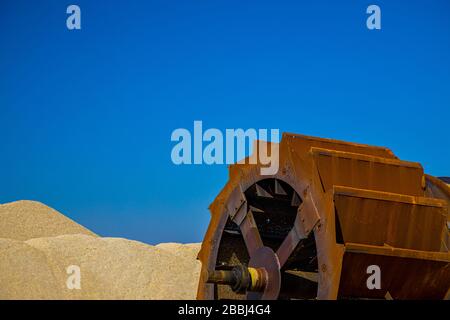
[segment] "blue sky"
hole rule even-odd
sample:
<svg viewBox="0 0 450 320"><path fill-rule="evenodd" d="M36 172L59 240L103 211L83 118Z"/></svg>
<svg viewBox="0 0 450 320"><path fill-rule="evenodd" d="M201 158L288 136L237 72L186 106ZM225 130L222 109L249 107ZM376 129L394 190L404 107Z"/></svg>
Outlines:
<svg viewBox="0 0 450 320"><path fill-rule="evenodd" d="M437 176L450 174L449 110L450 104L450 7L449 1L231 1L48 1L3 0L0 6L0 203L23 199L38 200L60 211L101 235L123 237L153 243L172 241L183 242L201 241L209 220L208 206L227 180L227 166L175 166L170 159L172 131L177 128L192 129L194 120L202 120L204 128L276 128L286 131L390 147L402 159L421 162L427 172ZM371 4L380 5L382 13L382 30L370 32L366 27L366 7ZM66 27L66 7L75 3L81 7L81 30L69 31Z"/></svg>

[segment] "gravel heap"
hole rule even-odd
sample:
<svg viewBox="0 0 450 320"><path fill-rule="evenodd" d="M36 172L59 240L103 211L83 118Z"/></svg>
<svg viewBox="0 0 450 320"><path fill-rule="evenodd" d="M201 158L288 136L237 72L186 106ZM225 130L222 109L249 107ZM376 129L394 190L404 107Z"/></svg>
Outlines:
<svg viewBox="0 0 450 320"><path fill-rule="evenodd" d="M0 299L195 299L201 264L196 259L201 244L187 244L165 243L154 246L121 238L104 238L100 237L54 210L40 203L28 201L21 201L0 206L0 271ZM69 289L74 273L70 266L79 267L80 289Z"/></svg>
<svg viewBox="0 0 450 320"><path fill-rule="evenodd" d="M33 201L19 201L0 205L0 238L20 240L25 240L42 237L49 237L67 234L83 234L96 236L94 233L53 209L41 203Z"/></svg>

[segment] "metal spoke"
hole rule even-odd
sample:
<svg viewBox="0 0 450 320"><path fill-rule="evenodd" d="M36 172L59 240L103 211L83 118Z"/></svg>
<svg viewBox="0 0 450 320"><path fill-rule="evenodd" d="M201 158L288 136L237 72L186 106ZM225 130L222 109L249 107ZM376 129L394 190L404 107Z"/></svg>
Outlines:
<svg viewBox="0 0 450 320"><path fill-rule="evenodd" d="M282 268L292 253L295 249L300 240L305 239L306 237L300 224L300 215L298 212L294 225L278 249L276 253L280 262L280 265Z"/></svg>
<svg viewBox="0 0 450 320"><path fill-rule="evenodd" d="M259 248L263 247L263 243L260 235L255 221L253 215L251 211L248 211L247 215L243 220L240 225L240 229L242 234L250 257L253 257L255 253Z"/></svg>

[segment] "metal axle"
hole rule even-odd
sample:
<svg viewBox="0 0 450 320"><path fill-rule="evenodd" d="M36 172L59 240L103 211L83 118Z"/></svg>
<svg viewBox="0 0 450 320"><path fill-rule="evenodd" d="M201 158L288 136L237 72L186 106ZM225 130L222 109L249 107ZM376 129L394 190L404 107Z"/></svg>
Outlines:
<svg viewBox="0 0 450 320"><path fill-rule="evenodd" d="M254 268L242 266L236 266L229 270L215 270L208 273L208 277L207 282L210 283L221 284L230 286L234 292L240 293L244 293L247 291L263 291L267 283L267 273L265 269L261 268Z"/></svg>

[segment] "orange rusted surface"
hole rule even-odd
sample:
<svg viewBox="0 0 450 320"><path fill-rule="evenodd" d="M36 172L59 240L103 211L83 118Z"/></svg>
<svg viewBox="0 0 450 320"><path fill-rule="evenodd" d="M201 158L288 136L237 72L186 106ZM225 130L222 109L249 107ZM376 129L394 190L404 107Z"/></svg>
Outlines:
<svg viewBox="0 0 450 320"><path fill-rule="evenodd" d="M449 216L450 189L447 184L429 175L424 175L422 166L418 163L400 160L387 148L285 133L279 145L279 171L271 176L260 176L260 164L237 164L230 167L229 181L210 206L211 220L198 257L203 264L197 295L198 299L252 299L264 297L287 299L385 298L387 294L394 299L443 299L450 287ZM271 269L267 289L259 293L235 294L227 287L214 283L207 283L208 272L239 264ZM380 265L382 289L368 289L366 283L368 265Z"/></svg>

